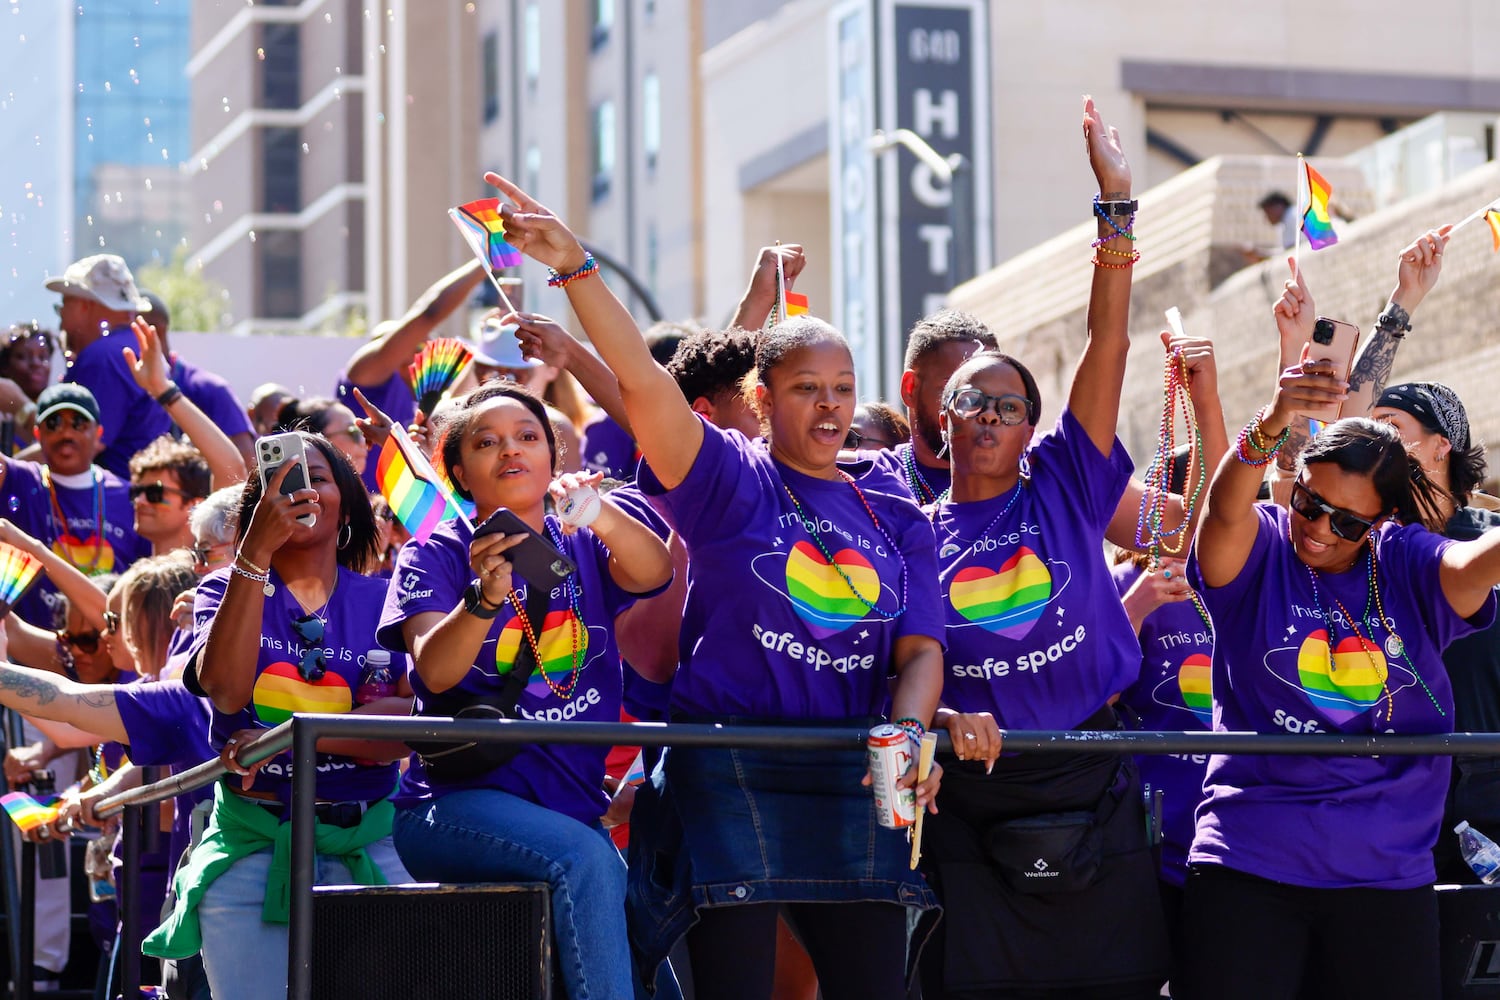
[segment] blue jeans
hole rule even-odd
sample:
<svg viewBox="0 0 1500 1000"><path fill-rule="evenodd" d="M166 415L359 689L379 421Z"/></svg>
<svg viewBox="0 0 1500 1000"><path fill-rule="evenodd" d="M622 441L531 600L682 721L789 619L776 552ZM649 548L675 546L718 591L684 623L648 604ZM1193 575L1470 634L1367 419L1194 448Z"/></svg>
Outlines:
<svg viewBox="0 0 1500 1000"><path fill-rule="evenodd" d="M265 923L261 916L273 850L269 848L240 860L209 885L198 911L202 936L202 958L213 997L217 1000L285 1000L288 974L288 925ZM412 881L401 864L391 838L372 842L366 850L392 884ZM347 866L334 858L318 855L315 874L317 884L351 884Z"/></svg>
<svg viewBox="0 0 1500 1000"><path fill-rule="evenodd" d="M443 882L546 881L551 888L553 935L558 949L560 971L570 1000L631 1000L635 994L626 934L624 905L626 869L622 858L600 825L586 826L577 820L505 792L493 789L469 789L450 793L408 809L397 809L392 836L403 862L418 880Z"/></svg>

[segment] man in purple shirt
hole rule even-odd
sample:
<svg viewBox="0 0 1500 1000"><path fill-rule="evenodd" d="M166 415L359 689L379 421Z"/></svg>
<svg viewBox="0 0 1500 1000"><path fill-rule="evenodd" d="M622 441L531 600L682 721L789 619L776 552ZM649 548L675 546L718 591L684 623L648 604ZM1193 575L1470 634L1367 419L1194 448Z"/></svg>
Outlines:
<svg viewBox="0 0 1500 1000"><path fill-rule="evenodd" d="M163 408L137 385L122 354L122 347L140 348L130 325L135 315L150 308L150 302L141 296L130 271L122 258L109 253L87 257L68 265L62 276L47 280L46 289L62 294L58 322L65 336L70 363L63 379L89 388L98 404L103 448L95 462L118 476L128 476L128 460L149 442L170 430L170 419Z"/></svg>

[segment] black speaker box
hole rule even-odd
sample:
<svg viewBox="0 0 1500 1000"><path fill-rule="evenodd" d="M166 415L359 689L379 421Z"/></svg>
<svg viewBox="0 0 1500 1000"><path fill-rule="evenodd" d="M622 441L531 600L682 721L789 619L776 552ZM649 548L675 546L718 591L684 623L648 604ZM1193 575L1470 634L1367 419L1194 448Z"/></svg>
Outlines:
<svg viewBox="0 0 1500 1000"><path fill-rule="evenodd" d="M1500 885L1438 885L1436 889L1439 907L1443 997L1447 1000L1477 1000L1500 997Z"/></svg>
<svg viewBox="0 0 1500 1000"><path fill-rule="evenodd" d="M551 1000L550 894L545 882L461 885L415 884L388 886L320 886L314 888L312 966L312 995L320 1000L406 1000L449 997L481 1000Z"/></svg>

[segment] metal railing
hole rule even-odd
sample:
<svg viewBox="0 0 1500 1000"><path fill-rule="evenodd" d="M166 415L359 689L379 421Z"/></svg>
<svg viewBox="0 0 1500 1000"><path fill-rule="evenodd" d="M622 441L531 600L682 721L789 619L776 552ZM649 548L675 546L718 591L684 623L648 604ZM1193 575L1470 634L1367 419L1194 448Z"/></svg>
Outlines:
<svg viewBox="0 0 1500 1000"><path fill-rule="evenodd" d="M862 728L759 725L502 721L354 715L296 715L239 753L241 764L254 764L291 749L293 755L288 1000L311 1000L313 886L315 867L315 781L318 740L336 738L411 741L550 743L616 746L730 747L789 750L863 749L867 732ZM1306 735L1249 733L1037 730L1002 732L1006 752L1141 754L1248 754L1326 756L1432 756L1475 755L1500 756L1500 733L1407 735L1348 734ZM102 818L124 812L124 862L120 898L127 901L139 888L139 848L144 807L205 787L227 772L217 757L177 775L100 800L94 811ZM141 934L130 903L122 904L122 992L129 997L138 993ZM946 734L939 732L939 752L951 750Z"/></svg>

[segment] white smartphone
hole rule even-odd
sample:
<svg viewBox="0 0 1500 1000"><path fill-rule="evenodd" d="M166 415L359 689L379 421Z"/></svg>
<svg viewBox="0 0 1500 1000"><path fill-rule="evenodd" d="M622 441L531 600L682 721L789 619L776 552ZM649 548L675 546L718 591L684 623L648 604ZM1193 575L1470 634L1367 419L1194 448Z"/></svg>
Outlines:
<svg viewBox="0 0 1500 1000"><path fill-rule="evenodd" d="M306 470L305 446L302 436L294 431L262 437L257 440L257 462L263 494L269 489L269 482L280 468L287 463L295 463L296 467L289 470L281 485L281 494L288 495L309 486ZM298 517L299 522L309 527L316 524L316 514L308 513Z"/></svg>

